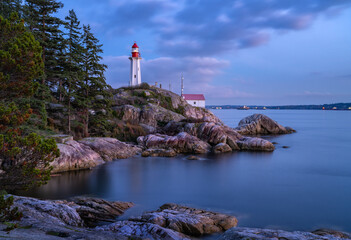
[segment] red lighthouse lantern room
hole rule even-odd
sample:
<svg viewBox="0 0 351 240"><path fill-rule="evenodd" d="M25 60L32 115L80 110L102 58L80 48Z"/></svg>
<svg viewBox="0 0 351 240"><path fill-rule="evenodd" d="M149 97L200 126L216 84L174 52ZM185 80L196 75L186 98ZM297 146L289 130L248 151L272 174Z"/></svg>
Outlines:
<svg viewBox="0 0 351 240"><path fill-rule="evenodd" d="M132 47L132 57L135 58L133 57L139 58L140 56L139 52L139 48L137 44L135 42L134 45Z"/></svg>

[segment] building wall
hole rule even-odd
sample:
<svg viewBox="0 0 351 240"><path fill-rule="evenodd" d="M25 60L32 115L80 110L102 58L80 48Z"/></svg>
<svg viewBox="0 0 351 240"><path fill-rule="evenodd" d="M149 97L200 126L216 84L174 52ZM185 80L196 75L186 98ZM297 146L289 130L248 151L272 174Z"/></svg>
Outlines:
<svg viewBox="0 0 351 240"><path fill-rule="evenodd" d="M205 101L203 100L186 100L189 104L196 107L200 107L205 108Z"/></svg>
<svg viewBox="0 0 351 240"><path fill-rule="evenodd" d="M133 86L141 84L141 79L140 62L140 61L141 58L130 57L132 58L128 58L131 60L131 65L130 82L130 86Z"/></svg>

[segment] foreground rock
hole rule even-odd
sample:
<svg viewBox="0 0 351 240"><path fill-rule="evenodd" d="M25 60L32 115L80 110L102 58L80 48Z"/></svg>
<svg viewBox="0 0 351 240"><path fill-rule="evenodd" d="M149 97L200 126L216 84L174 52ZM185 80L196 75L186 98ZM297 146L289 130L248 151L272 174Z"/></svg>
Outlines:
<svg viewBox="0 0 351 240"><path fill-rule="evenodd" d="M62 172L67 171L92 168L104 163L104 162L100 155L96 152L92 150L89 146L85 145L73 140L69 140L62 143L58 143L57 145L60 152L60 156L54 160L51 164L53 168L52 173Z"/></svg>
<svg viewBox="0 0 351 240"><path fill-rule="evenodd" d="M175 204L165 204L156 211L145 213L141 216L137 218L129 219L133 221L149 223L156 224L162 227L167 228L191 236L203 236L201 235L216 233L224 231L237 225L237 220L235 217L223 214L207 211L191 208Z"/></svg>
<svg viewBox="0 0 351 240"><path fill-rule="evenodd" d="M240 134L247 135L259 135L280 134L286 134L290 133L295 132L295 130L289 127L284 127L275 121L268 117L262 114L254 114L245 118L240 121L237 128L236 129Z"/></svg>
<svg viewBox="0 0 351 240"><path fill-rule="evenodd" d="M165 239L170 240L190 240L190 238L181 233L174 231L170 229L164 228L156 224L132 221L119 221L109 225L95 228L97 231L104 232L111 232L116 233L125 237L128 237L128 239L148 239L161 240Z"/></svg>
<svg viewBox="0 0 351 240"><path fill-rule="evenodd" d="M139 145L144 148L149 149L172 149L178 153L205 153L209 152L211 148L209 144L201 140L196 137L184 132L182 132L174 136L171 136L159 134L142 136L137 139Z"/></svg>
<svg viewBox="0 0 351 240"><path fill-rule="evenodd" d="M83 220L85 225L89 227L97 226L96 225L99 221L107 222L115 222L116 217L121 215L128 209L135 205L130 202L119 202L121 201L110 202L102 199L87 197L76 197L71 200L75 204L66 203L71 206L76 210L79 215Z"/></svg>
<svg viewBox="0 0 351 240"><path fill-rule="evenodd" d="M110 161L114 159L122 159L131 157L135 155L139 152L141 151L139 147L129 144L127 144L118 140L114 138L102 137L93 137L89 138L85 138L79 141L78 142L89 147L96 152L106 161Z"/></svg>
<svg viewBox="0 0 351 240"><path fill-rule="evenodd" d="M268 240L270 239L275 240L279 239L296 240L343 240L351 238L350 234L334 231L315 231L314 233L297 231L290 232L281 230L262 229L252 228L244 228L240 227L238 228L233 228L225 232L218 240L237 240L244 239L257 240L261 239Z"/></svg>

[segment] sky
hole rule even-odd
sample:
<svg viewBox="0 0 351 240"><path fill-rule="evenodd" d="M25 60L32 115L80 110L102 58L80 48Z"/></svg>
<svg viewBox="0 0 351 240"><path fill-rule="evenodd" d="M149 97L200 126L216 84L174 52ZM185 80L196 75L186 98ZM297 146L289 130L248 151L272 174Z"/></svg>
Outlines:
<svg viewBox="0 0 351 240"><path fill-rule="evenodd" d="M142 81L150 84L161 83L163 87L180 94L180 77L184 75L185 93L201 93L205 95L207 105L223 104L236 105L278 105L301 104L318 104L344 102L351 102L351 0L61 0L65 7L58 13L62 17L67 16L70 9L74 9L82 24L90 24L94 33L103 45L103 61L108 67L106 74L107 81L114 89L129 84L131 46L136 40L142 57L141 66Z"/></svg>

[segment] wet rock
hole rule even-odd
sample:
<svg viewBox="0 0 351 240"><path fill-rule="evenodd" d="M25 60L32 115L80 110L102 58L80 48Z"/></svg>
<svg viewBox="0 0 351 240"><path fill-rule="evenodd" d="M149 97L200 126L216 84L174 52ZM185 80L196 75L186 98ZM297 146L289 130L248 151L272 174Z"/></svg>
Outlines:
<svg viewBox="0 0 351 240"><path fill-rule="evenodd" d="M217 145L213 147L213 152L216 153L220 153L231 152L232 150L232 148L228 145L225 143L221 143L217 144Z"/></svg>
<svg viewBox="0 0 351 240"><path fill-rule="evenodd" d="M96 226L97 223L101 221L106 222L114 222L116 218L124 213L124 211L135 205L130 202L122 202L118 201L112 202L101 199L88 197L76 197L71 200L76 204L71 206L76 209L77 212L83 220L86 226L91 227Z"/></svg>
<svg viewBox="0 0 351 240"><path fill-rule="evenodd" d="M89 147L96 152L106 161L110 161L114 159L123 159L131 157L135 155L141 151L139 147L129 144L120 141L114 138L100 137L93 137L89 138L85 138L79 141L78 142Z"/></svg>
<svg viewBox="0 0 351 240"><path fill-rule="evenodd" d="M260 138L244 137L242 138L236 142L240 148L241 150L256 151L268 151L266 152L274 151L275 149L274 145L270 142L266 140Z"/></svg>
<svg viewBox="0 0 351 240"><path fill-rule="evenodd" d="M179 153L205 153L209 152L211 148L209 144L201 140L196 137L184 132L182 132L174 136L170 136L161 134L142 136L137 139L139 145L144 148L163 149L173 149Z"/></svg>
<svg viewBox="0 0 351 240"><path fill-rule="evenodd" d="M248 240L246 239L255 240L261 239L268 240L270 239L275 240L279 239L300 240L300 239L307 240L333 240L350 239L349 236L346 238L337 237L331 234L321 235L313 234L315 233L297 231L291 232L280 230L263 229L253 228L247 228L240 227L236 228L232 228L227 231L221 236L217 240L236 240L243 239Z"/></svg>
<svg viewBox="0 0 351 240"><path fill-rule="evenodd" d="M104 231L111 232L109 231L115 232L123 236L128 237L128 239L148 239L161 240L165 239L170 240L191 240L188 237L176 231L170 229L164 228L156 224L142 222L128 221L119 221L109 225L95 228L98 231Z"/></svg>
<svg viewBox="0 0 351 240"><path fill-rule="evenodd" d="M141 216L137 218L133 218L128 220L133 221L147 223L156 224L164 228L168 228L186 235L193 236L201 236L205 234L209 234L221 232L229 229L236 226L237 220L235 217L223 214L182 206L175 204L165 204L156 211L145 213Z"/></svg>
<svg viewBox="0 0 351 240"><path fill-rule="evenodd" d="M286 127L286 128L279 124L275 121L268 117L262 114L254 114L245 118L240 121L237 128L236 129L240 134L247 135L258 135L279 134L286 134L291 133L296 131L289 127Z"/></svg>
<svg viewBox="0 0 351 240"><path fill-rule="evenodd" d="M51 164L53 168L52 173L62 172L67 171L83 169L88 169L99 165L104 163L104 162L100 155L96 152L92 150L89 146L85 145L73 140L68 140L63 144L58 142L57 146L60 151L60 156L54 160Z"/></svg>
<svg viewBox="0 0 351 240"><path fill-rule="evenodd" d="M177 154L175 150L173 149L148 149L144 151L143 150L142 155L141 153L142 157L175 157Z"/></svg>
<svg viewBox="0 0 351 240"><path fill-rule="evenodd" d="M201 159L197 156L191 155L186 158L189 160L197 160Z"/></svg>
<svg viewBox="0 0 351 240"><path fill-rule="evenodd" d="M282 146L282 148L286 148L284 149L291 148L288 146Z"/></svg>
<svg viewBox="0 0 351 240"><path fill-rule="evenodd" d="M319 229L314 231L311 233L321 236L326 236L328 237L333 236L337 238L344 239L351 239L351 235L350 233L342 232L334 230L328 229Z"/></svg>
<svg viewBox="0 0 351 240"><path fill-rule="evenodd" d="M75 209L63 203L57 203L53 201L46 201L33 198L25 197L14 196L14 202L13 206L16 207L23 213L24 217L30 220L29 222L41 221L44 222L49 222L54 225L64 225L66 224L72 226L83 226L83 221Z"/></svg>

